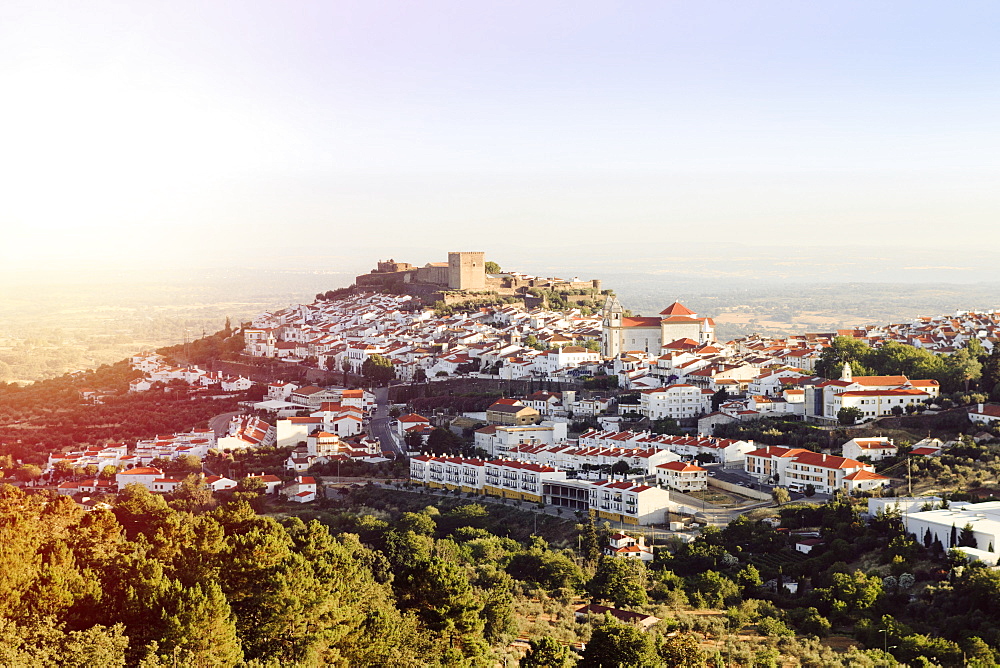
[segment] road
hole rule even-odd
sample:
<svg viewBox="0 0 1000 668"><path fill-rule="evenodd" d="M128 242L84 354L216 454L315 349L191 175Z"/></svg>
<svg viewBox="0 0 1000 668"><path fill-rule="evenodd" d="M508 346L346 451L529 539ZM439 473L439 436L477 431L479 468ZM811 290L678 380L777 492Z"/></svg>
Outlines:
<svg viewBox="0 0 1000 668"><path fill-rule="evenodd" d="M242 410L235 412L225 413L214 417L209 420L209 428L214 430L216 438L218 438L225 435L228 429L228 426L231 420L234 416L242 414Z"/></svg>
<svg viewBox="0 0 1000 668"><path fill-rule="evenodd" d="M379 440L382 450L401 454L405 454L402 445L398 443L391 431L389 412L388 388L381 387L374 390L376 401L376 407L369 425L369 434Z"/></svg>

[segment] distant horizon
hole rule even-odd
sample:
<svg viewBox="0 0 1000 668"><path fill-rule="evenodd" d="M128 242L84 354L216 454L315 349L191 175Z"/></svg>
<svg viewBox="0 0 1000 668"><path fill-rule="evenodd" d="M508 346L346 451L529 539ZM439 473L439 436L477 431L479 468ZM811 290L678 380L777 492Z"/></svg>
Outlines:
<svg viewBox="0 0 1000 668"><path fill-rule="evenodd" d="M0 286L46 285L51 286L91 285L112 282L182 284L212 277L221 284L230 278L248 273L310 274L336 276L350 284L355 276L371 271L378 261L392 259L417 265L443 261L452 250L484 250L488 259L499 263L504 269L542 276L609 280L615 276L648 276L652 280L671 280L708 289L722 289L735 285L829 284L969 285L1000 284L1000 268L991 249L962 249L950 253L941 249L915 249L895 246L877 250L851 245L779 246L734 243L689 244L679 252L668 252L676 245L652 242L640 245L612 242L579 248L579 252L556 256L543 251L462 245L430 247L367 247L348 252L321 254L311 247L275 249L276 256L286 260L244 258L187 264L179 260L163 266L133 258L119 258L115 264L85 263L83 267L66 264L25 269L0 265Z"/></svg>

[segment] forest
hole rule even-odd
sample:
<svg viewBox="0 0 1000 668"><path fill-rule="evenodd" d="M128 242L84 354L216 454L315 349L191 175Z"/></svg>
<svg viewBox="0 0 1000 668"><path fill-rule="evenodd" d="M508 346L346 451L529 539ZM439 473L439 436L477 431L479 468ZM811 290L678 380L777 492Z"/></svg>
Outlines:
<svg viewBox="0 0 1000 668"><path fill-rule="evenodd" d="M4 665L74 666L502 666L847 666L990 666L1000 645L1000 575L904 535L899 516L881 514L865 522L851 499L840 497L824 505L787 505L767 512L781 522L742 516L723 529L707 528L690 544L661 539L652 563L601 556L601 548L614 528L582 517L539 516L533 530L529 509L456 495L433 495L408 489L365 487L321 500L317 505L264 516L260 486L245 482L229 495L213 496L191 481L165 498L133 485L120 492L112 510L83 511L70 498L0 487L0 544L5 566L0 571L0 662ZM573 609L589 601L654 615L662 620L647 632L608 616L578 621ZM807 556L792 549L792 531L813 530L822 540Z"/></svg>

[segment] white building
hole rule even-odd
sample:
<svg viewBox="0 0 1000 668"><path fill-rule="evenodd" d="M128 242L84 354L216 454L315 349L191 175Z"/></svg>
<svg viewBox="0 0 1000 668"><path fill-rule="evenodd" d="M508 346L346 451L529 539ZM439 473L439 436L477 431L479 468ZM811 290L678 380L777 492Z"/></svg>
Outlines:
<svg viewBox="0 0 1000 668"><path fill-rule="evenodd" d="M979 423L985 426L992 426L996 424L1000 424L1000 404L984 404L980 403L974 408L969 410L969 420L974 423Z"/></svg>
<svg viewBox="0 0 1000 668"><path fill-rule="evenodd" d="M478 429L474 432L475 446L481 448L492 456L506 456L511 449L520 445L552 445L566 440L568 425L563 423L544 422L538 425L508 426L492 425Z"/></svg>
<svg viewBox="0 0 1000 668"><path fill-rule="evenodd" d="M652 420L664 418L682 419L691 418L710 412L711 406L712 391L687 384L675 384L669 386L641 391L639 412Z"/></svg>
<svg viewBox="0 0 1000 668"><path fill-rule="evenodd" d="M590 508L596 510L599 518L634 525L646 525L665 522L665 512L677 506L670 499L669 491L646 485L639 485L629 482L614 482L607 481L594 483L590 490Z"/></svg>
<svg viewBox="0 0 1000 668"><path fill-rule="evenodd" d="M862 456L869 457L872 462L878 461L895 456L899 452L897 448L889 437L881 437L861 438L855 438L845 443L842 448L843 456L852 459L857 459Z"/></svg>
<svg viewBox="0 0 1000 668"><path fill-rule="evenodd" d="M707 488L707 470L697 465L679 461L659 464L656 468L657 483L662 487L675 489L682 492L698 490L703 490Z"/></svg>
<svg viewBox="0 0 1000 668"><path fill-rule="evenodd" d="M139 484L152 491L154 481L164 478L163 472L159 469L151 467L138 467L116 474L117 489L120 491L130 484Z"/></svg>
<svg viewBox="0 0 1000 668"><path fill-rule="evenodd" d="M874 472L873 466L848 458L817 453L804 449L769 446L748 453L746 457L745 470L758 481L780 485L794 491L801 491L811 484L817 492L829 494L840 489L848 493L858 491L867 491L888 485L889 479Z"/></svg>
<svg viewBox="0 0 1000 668"><path fill-rule="evenodd" d="M636 559L646 562L652 561L654 557L652 550L646 546L644 536L633 537L622 533L617 533L609 537L609 544L604 548L603 552L607 556Z"/></svg>
<svg viewBox="0 0 1000 668"><path fill-rule="evenodd" d="M949 508L924 511L912 512L902 515L905 528L919 542L927 544L938 540L945 549L956 548L963 550L972 558L985 561L990 565L996 564L1000 547L1000 502L993 501L977 504L953 502ZM967 525L971 527L975 545L970 548L958 546L963 529Z"/></svg>

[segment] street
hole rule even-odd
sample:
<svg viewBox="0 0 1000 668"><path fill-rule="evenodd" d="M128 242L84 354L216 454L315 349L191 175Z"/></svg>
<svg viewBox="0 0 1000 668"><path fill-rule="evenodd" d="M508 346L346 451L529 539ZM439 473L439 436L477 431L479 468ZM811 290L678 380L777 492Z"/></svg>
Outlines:
<svg viewBox="0 0 1000 668"><path fill-rule="evenodd" d="M209 428L214 431L216 439L226 434L228 429L229 424L233 417L242 414L242 411L236 411L217 415L209 420Z"/></svg>
<svg viewBox="0 0 1000 668"><path fill-rule="evenodd" d="M398 443L391 431L389 412L388 388L380 387L373 390L376 398L376 407L369 425L369 434L379 440L383 451L405 454L403 445Z"/></svg>

